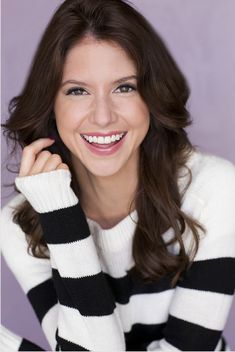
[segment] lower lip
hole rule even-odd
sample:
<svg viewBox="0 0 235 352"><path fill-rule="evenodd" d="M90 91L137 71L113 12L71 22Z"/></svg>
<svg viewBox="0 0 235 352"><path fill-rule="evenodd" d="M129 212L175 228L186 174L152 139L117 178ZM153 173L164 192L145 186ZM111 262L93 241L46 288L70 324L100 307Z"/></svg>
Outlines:
<svg viewBox="0 0 235 352"><path fill-rule="evenodd" d="M108 148L97 147L93 145L88 142L87 142L81 137L87 148L92 152L97 155L102 156L106 156L111 155L115 153L120 149L124 142L125 138L127 134L119 141L119 142L112 146Z"/></svg>

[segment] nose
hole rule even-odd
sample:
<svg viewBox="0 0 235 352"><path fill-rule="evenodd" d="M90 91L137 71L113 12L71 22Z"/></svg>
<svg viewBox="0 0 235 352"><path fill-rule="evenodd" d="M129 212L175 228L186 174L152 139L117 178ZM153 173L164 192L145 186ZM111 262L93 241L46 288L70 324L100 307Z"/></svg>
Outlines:
<svg viewBox="0 0 235 352"><path fill-rule="evenodd" d="M96 97L94 105L94 109L91 114L90 117L90 122L102 128L112 124L117 120L117 116L113 110L112 105L112 103L109 98L110 97L104 96L100 97Z"/></svg>

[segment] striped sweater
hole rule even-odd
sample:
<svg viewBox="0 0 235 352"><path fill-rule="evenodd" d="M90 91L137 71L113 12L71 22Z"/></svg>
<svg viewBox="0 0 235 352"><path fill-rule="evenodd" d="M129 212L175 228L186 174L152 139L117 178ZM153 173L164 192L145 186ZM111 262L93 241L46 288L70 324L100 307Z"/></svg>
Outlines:
<svg viewBox="0 0 235 352"><path fill-rule="evenodd" d="M227 160L195 149L186 164L192 171L192 182L182 198L182 210L202 223L206 229L206 235L201 235L199 249L190 268L174 288L170 288L170 282L166 276L156 283L144 283L136 280L133 274L134 262L132 255L132 243L138 216L136 209L111 229L102 229L98 223L86 217L75 194L70 186L71 175L69 170L57 170L37 175L16 178L15 183L21 193L16 196L2 208L1 227L2 252L7 264L26 294L34 310L52 350L113 351L174 351L231 350L222 333L232 304L235 286L235 166ZM12 221L12 210L15 205L21 203L26 197L39 215L44 237L47 243L50 259L38 259L27 253L27 244L24 233L19 226ZM13 350L43 350L31 342L2 327L2 344L4 351ZM179 174L178 186L181 193L188 180L188 174L183 168ZM187 253L191 247L192 234L187 227L182 237ZM179 243L167 246L170 253L179 254ZM164 241L169 241L173 233L172 227L162 234Z"/></svg>

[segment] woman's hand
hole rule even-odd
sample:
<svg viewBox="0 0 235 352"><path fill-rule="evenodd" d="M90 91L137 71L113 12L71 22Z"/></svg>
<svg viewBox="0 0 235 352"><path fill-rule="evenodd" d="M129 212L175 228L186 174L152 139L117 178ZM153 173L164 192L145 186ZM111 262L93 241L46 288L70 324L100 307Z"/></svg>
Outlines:
<svg viewBox="0 0 235 352"><path fill-rule="evenodd" d="M69 169L68 165L62 162L61 157L57 154L53 154L46 150L43 151L41 150L53 144L54 140L47 138L41 138L37 140L26 146L23 150L20 169L19 173L19 177L22 177L32 175L40 174L40 173L52 171L60 169Z"/></svg>
<svg viewBox="0 0 235 352"><path fill-rule="evenodd" d="M15 184L18 191L23 194L28 201L37 213L45 213L60 209L61 209L76 205L78 203L78 199L71 186L72 175L67 164L63 164L61 157L57 154L53 154L47 150L43 150L53 144L54 141L47 138L41 138L24 147L20 167L19 176L15 178Z"/></svg>

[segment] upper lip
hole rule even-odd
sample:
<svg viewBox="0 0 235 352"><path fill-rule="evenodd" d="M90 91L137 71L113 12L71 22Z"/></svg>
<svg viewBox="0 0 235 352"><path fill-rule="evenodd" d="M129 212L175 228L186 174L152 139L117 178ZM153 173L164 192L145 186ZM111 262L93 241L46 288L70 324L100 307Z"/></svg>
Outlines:
<svg viewBox="0 0 235 352"><path fill-rule="evenodd" d="M95 132L81 133L81 135L94 136L104 136L102 137L109 136L123 133L127 133L127 131L110 131L112 132L103 133L99 132Z"/></svg>

